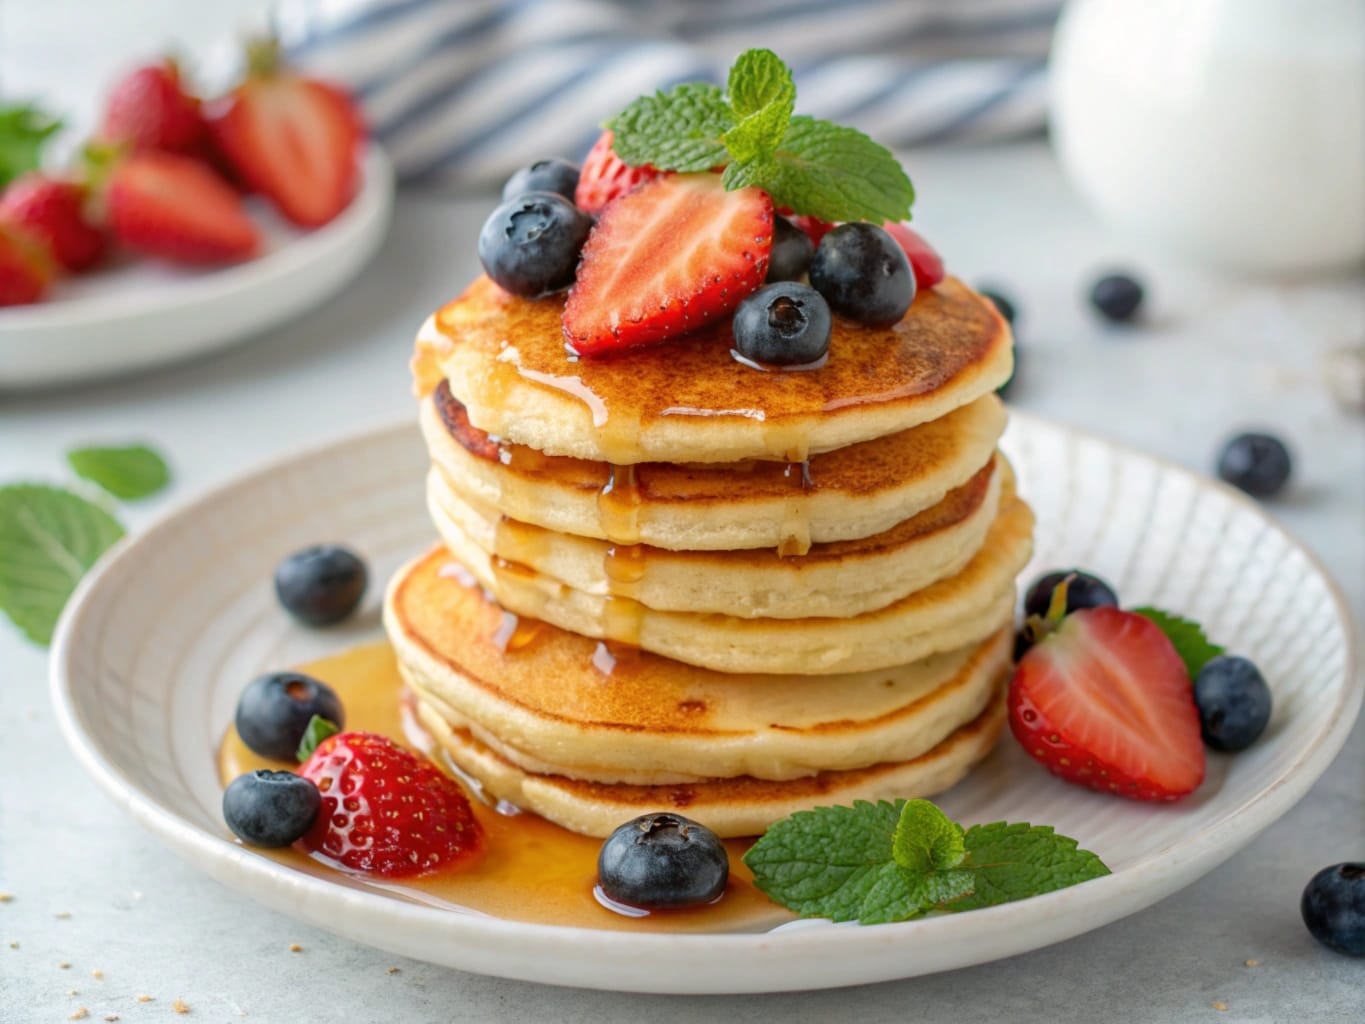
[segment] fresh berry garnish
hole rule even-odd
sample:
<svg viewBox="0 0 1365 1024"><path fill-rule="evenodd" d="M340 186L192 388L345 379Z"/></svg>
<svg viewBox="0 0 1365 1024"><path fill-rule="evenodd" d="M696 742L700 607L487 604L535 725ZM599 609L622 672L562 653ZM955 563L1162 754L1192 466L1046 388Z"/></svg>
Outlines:
<svg viewBox="0 0 1365 1024"><path fill-rule="evenodd" d="M478 240L479 258L489 277L509 293L529 298L540 297L562 289L573 283L580 253L593 225L592 218L555 192L540 191L519 194L499 205L485 221Z"/></svg>
<svg viewBox="0 0 1365 1024"><path fill-rule="evenodd" d="M1090 293L1090 300L1095 309L1107 320L1114 323L1125 323L1131 321L1138 312L1143 302L1144 292L1142 285L1134 278L1125 274L1113 274L1102 277L1093 284Z"/></svg>
<svg viewBox="0 0 1365 1024"><path fill-rule="evenodd" d="M759 287L767 271L773 231L773 207L768 193L753 187L726 192L719 174L702 173L670 176L650 181L612 203L600 216L583 249L581 263L563 314L564 333L573 351L589 357L655 342L686 333L732 313L741 301Z"/></svg>
<svg viewBox="0 0 1365 1024"><path fill-rule="evenodd" d="M795 365L814 363L828 353L831 333L831 315L825 299L811 287L797 282L786 281L764 286L741 302L734 316L732 329L736 351L746 359L762 364Z"/></svg>
<svg viewBox="0 0 1365 1024"><path fill-rule="evenodd" d="M457 784L428 761L373 733L352 732L333 735L321 742L299 771L316 785L322 796L322 809L312 830L303 837L304 847L326 855L351 870L392 878L428 873L474 855L482 844L482 830L473 816L468 800Z"/></svg>
<svg viewBox="0 0 1365 1024"><path fill-rule="evenodd" d="M290 771L257 770L239 776L230 783L223 795L222 811L226 824L242 841L255 846L273 848L288 846L302 838L316 824L322 805L321 795L314 783Z"/></svg>
<svg viewBox="0 0 1365 1024"><path fill-rule="evenodd" d="M179 68L174 60L166 59L158 63L141 67L128 73L114 85L109 94L98 137L110 142L125 144L136 150L159 150L184 153L192 152L200 144L204 131L199 100L186 90Z"/></svg>
<svg viewBox="0 0 1365 1024"><path fill-rule="evenodd" d="M292 72L281 65L278 44L266 40L248 47L248 76L229 95L205 106L205 116L215 145L249 187L267 197L286 218L303 227L315 227L329 222L350 203L360 180L359 150L365 136L363 118L350 97L336 86Z"/></svg>
<svg viewBox="0 0 1365 1024"><path fill-rule="evenodd" d="M1365 863L1340 863L1319 871L1310 881L1302 894L1301 913L1306 926L1315 939L1331 950L1349 956L1365 956Z"/></svg>
<svg viewBox="0 0 1365 1024"><path fill-rule="evenodd" d="M898 322L909 309L916 292L915 278L908 260L898 242L883 229L867 222L851 222L836 227L825 236L817 248L810 269L810 282L826 299L834 311L850 319L868 324L883 325Z"/></svg>
<svg viewBox="0 0 1365 1024"><path fill-rule="evenodd" d="M1086 608L1049 623L1051 631L1022 657L1009 686L1008 707L1012 732L1030 756L1066 781L1137 800L1173 800L1194 790L1203 780L1205 767L1199 715L1184 662L1161 629L1144 616L1110 607Z"/></svg>
<svg viewBox="0 0 1365 1024"><path fill-rule="evenodd" d="M636 167L628 166L617 157L612 147L613 133L608 129L601 135L584 160L573 195L574 203L586 213L597 214L612 200L631 191L643 183L659 177L659 172L648 166Z"/></svg>
<svg viewBox="0 0 1365 1024"><path fill-rule="evenodd" d="M86 216L84 208L87 190L80 184L34 172L23 176L8 186L0 198L0 219L20 226L33 237L46 243L59 264L68 271L81 272L98 261L105 249L105 236Z"/></svg>
<svg viewBox="0 0 1365 1024"><path fill-rule="evenodd" d="M882 226L897 242L908 259L914 274L917 290L933 287L944 280L946 273L942 258L921 236L906 224L895 222L887 222Z"/></svg>
<svg viewBox="0 0 1365 1024"><path fill-rule="evenodd" d="M1247 748L1263 733L1272 712L1272 698L1270 689L1258 668L1246 658L1224 655L1211 658L1200 670L1194 682L1194 698L1199 711L1204 742L1216 750L1234 752Z"/></svg>
<svg viewBox="0 0 1365 1024"><path fill-rule="evenodd" d="M774 219L773 239L766 282L795 281L807 274L814 251L814 245L808 236L784 217L779 216Z"/></svg>
<svg viewBox="0 0 1365 1024"><path fill-rule="evenodd" d="M310 676L295 672L275 672L258 677L245 688L238 702L234 723L239 736L249 749L261 756L281 761L293 761L313 717L324 719L341 728L345 720L344 709L336 693L326 684Z"/></svg>
<svg viewBox="0 0 1365 1024"><path fill-rule="evenodd" d="M611 900L631 906L652 909L672 909L709 903L721 896L728 880L729 868L727 849L713 831L691 820L671 813L654 813L641 816L617 828L603 843L598 857L598 881L602 891Z"/></svg>
<svg viewBox="0 0 1365 1024"><path fill-rule="evenodd" d="M813 246L818 247L825 235L829 233L837 224L806 215L788 215L789 220L809 237Z"/></svg>
<svg viewBox="0 0 1365 1024"><path fill-rule="evenodd" d="M333 624L349 616L359 604L368 582L368 572L364 561L352 551L339 545L315 545L289 555L277 565L274 576L275 589L281 604L296 618L307 625L318 626Z"/></svg>
<svg viewBox="0 0 1365 1024"><path fill-rule="evenodd" d="M516 171L505 184L502 193L503 201L509 200L528 192L551 192L563 196L572 204L580 175L578 167L560 157L537 161Z"/></svg>
<svg viewBox="0 0 1365 1024"><path fill-rule="evenodd" d="M104 196L109 226L117 241L141 253L181 263L204 264L238 261L252 255L258 247L259 234L244 210L239 195L206 166L195 159L168 152L144 152L117 161L108 175Z"/></svg>
<svg viewBox="0 0 1365 1024"><path fill-rule="evenodd" d="M1117 606L1119 602L1117 594L1107 582L1096 576L1077 569L1050 572L1038 578L1027 590L1025 600L1025 615L1046 617L1049 611L1054 591L1065 579L1067 583L1065 613L1069 614L1080 609L1105 606Z"/></svg>
<svg viewBox="0 0 1365 1024"><path fill-rule="evenodd" d="M54 275L54 261L48 247L22 229L0 221L0 307L25 304L38 301L45 295Z"/></svg>
<svg viewBox="0 0 1365 1024"><path fill-rule="evenodd" d="M1257 498L1271 498L1281 493L1292 473L1292 458L1286 445L1277 437L1263 433L1243 433L1226 442L1218 461L1218 475L1224 481Z"/></svg>
<svg viewBox="0 0 1365 1024"><path fill-rule="evenodd" d="M1016 318L1016 306L1012 300L1000 292L992 289L979 288L978 293L993 304L998 312L1009 324L1013 325Z"/></svg>

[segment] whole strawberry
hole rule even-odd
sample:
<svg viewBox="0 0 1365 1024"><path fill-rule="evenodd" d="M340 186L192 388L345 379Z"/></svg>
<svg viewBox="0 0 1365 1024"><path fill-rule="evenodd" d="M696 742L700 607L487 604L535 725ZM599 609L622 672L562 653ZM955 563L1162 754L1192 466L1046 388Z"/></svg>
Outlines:
<svg viewBox="0 0 1365 1024"><path fill-rule="evenodd" d="M186 90L178 65L174 60L168 58L156 63L137 68L124 76L111 89L98 136L109 142L125 144L136 150L162 150L174 152L192 152L202 143L204 128L200 113L200 101Z"/></svg>
<svg viewBox="0 0 1365 1024"><path fill-rule="evenodd" d="M45 294L53 277L53 260L46 246L21 228L6 224L0 219L0 307L25 304L39 301Z"/></svg>
<svg viewBox="0 0 1365 1024"><path fill-rule="evenodd" d="M596 214L612 200L632 190L642 183L658 177L660 173L651 167L629 167L617 156L612 148L613 132L607 129L599 138L585 158L574 194L574 204L587 213Z"/></svg>
<svg viewBox="0 0 1365 1024"><path fill-rule="evenodd" d="M377 734L350 731L323 739L298 772L313 782L322 794L322 807L314 827L300 841L309 850L322 853L351 870L391 878L429 873L475 855L482 848L482 831L460 786L430 763Z"/></svg>
<svg viewBox="0 0 1365 1024"><path fill-rule="evenodd" d="M80 184L32 172L11 183L0 198L0 217L23 228L32 236L46 243L59 264L70 272L82 272L97 263L105 249L105 236L87 217L85 212L86 188Z"/></svg>

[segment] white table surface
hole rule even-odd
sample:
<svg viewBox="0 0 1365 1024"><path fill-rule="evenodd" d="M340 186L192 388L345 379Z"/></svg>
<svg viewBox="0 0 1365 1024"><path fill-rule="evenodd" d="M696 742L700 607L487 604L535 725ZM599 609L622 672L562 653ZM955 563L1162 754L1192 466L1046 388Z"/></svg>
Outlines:
<svg viewBox="0 0 1365 1024"><path fill-rule="evenodd" d="M0 890L14 895L0 906L0 1022L60 1021L83 1005L95 1021L115 1013L125 1022L173 1018L170 1002L182 997L198 1021L483 1021L854 1020L1175 1021L1356 1021L1365 1002L1365 965L1318 948L1299 922L1298 895L1314 870L1365 855L1365 724L1358 724L1343 754L1305 800L1223 868L1147 911L1083 937L1007 961L937 976L852 990L757 997L676 998L585 992L473 976L396 958L300 925L235 895L182 863L122 817L80 772L59 738L47 698L46 657L0 620ZM1022 371L1014 399L1021 408L1067 420L1205 471L1226 434L1247 424L1267 424L1291 440L1298 457L1295 490L1274 511L1336 570L1361 626L1365 596L1365 421L1335 409L1322 382L1324 352L1365 337L1365 289L1358 275L1291 285L1218 281L1112 238L1070 196L1043 146L921 154L908 162L920 192L920 224L957 273L974 282L999 281L1019 303ZM458 292L477 269L473 239L489 202L411 195L400 200L390 241L362 279L328 307L239 349L142 378L46 395L0 396L0 479L63 480L63 452L77 443L147 439L166 451L176 475L170 492L124 512L133 527L199 490L279 452L361 425L413 414L406 365L413 333L428 311ZM1110 262L1135 267L1151 285L1151 325L1137 332L1099 328L1077 297L1089 275Z"/></svg>

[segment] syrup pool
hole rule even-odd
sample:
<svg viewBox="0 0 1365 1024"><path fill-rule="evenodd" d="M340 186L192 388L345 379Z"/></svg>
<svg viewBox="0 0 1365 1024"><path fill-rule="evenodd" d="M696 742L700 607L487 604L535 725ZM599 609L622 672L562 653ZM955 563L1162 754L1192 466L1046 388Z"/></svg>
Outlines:
<svg viewBox="0 0 1365 1024"><path fill-rule="evenodd" d="M374 880L334 867L295 848L253 851L308 874L458 912L474 912L517 921L605 929L692 932L759 931L793 918L753 886L752 876L741 860L749 840L726 840L732 874L722 899L706 906L629 917L607 908L594 895L599 839L580 836L530 813L503 813L470 794L475 813L485 832L485 850L475 863L410 879ZM448 765L410 713L391 646L381 641L298 667L327 683L337 691L346 711L346 729L381 733L421 750L446 769ZM231 725L219 746L218 763L219 782L224 786L239 774L259 768L296 768L258 756L245 747Z"/></svg>

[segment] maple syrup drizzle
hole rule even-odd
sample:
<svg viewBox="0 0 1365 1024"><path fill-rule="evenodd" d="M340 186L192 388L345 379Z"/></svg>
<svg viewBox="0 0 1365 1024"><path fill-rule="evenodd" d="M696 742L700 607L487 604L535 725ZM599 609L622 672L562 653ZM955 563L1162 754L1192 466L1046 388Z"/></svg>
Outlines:
<svg viewBox="0 0 1365 1024"><path fill-rule="evenodd" d="M494 644L504 653L514 653L523 649L532 643L541 635L545 624L538 619L520 616L504 609L501 613L501 622L493 637Z"/></svg>
<svg viewBox="0 0 1365 1024"><path fill-rule="evenodd" d="M607 483L599 492L597 501L599 524L607 540L614 544L635 545L640 542L640 531L639 522L641 501L637 477L637 467L633 464L619 465L614 463L610 468Z"/></svg>

